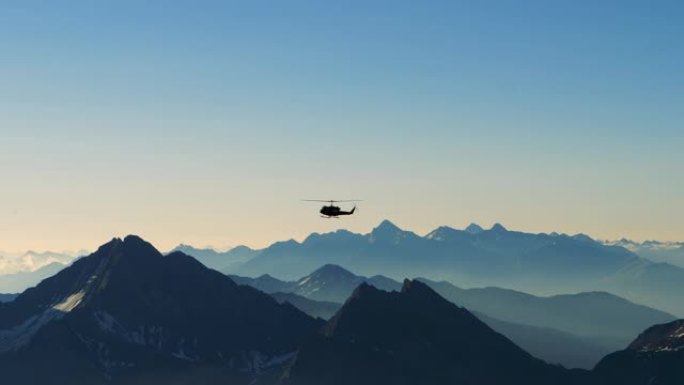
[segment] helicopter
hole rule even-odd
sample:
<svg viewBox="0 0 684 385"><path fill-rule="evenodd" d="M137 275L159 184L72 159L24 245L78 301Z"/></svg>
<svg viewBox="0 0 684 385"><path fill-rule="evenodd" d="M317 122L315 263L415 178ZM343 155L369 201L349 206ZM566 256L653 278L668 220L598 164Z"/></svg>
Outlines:
<svg viewBox="0 0 684 385"><path fill-rule="evenodd" d="M320 210L321 217L326 218L339 218L339 216L353 215L356 209L356 205L349 211L344 211L340 209L341 208L333 203L346 202L358 202L361 200L303 200L309 202L322 202L329 203L329 205L324 205Z"/></svg>

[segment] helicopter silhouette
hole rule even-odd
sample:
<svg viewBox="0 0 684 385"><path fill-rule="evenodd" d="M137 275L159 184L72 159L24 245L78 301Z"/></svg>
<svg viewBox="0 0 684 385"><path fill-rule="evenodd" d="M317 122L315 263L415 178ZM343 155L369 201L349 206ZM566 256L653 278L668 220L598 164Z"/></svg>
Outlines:
<svg viewBox="0 0 684 385"><path fill-rule="evenodd" d="M303 200L309 202L322 202L331 203L328 205L324 205L320 210L321 217L326 218L339 218L340 216L353 215L356 209L356 205L349 211L345 211L340 208L333 203L346 202L358 202L361 200Z"/></svg>

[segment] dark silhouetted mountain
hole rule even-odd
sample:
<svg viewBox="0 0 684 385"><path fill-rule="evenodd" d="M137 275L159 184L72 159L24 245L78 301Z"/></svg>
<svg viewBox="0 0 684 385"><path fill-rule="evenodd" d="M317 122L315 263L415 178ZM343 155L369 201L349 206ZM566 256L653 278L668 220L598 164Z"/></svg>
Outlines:
<svg viewBox="0 0 684 385"><path fill-rule="evenodd" d="M239 246L231 249L225 252L218 252L210 248L199 249L192 246L181 244L172 250L172 252L177 251L183 252L184 254L192 256L206 266L210 268L224 272L229 272L237 268L255 256L259 254L259 251L253 250L245 246Z"/></svg>
<svg viewBox="0 0 684 385"><path fill-rule="evenodd" d="M684 384L684 320L680 320L669 323L653 326L644 332L626 349L607 356L595 367L595 372L605 383L627 385L679 385Z"/></svg>
<svg viewBox="0 0 684 385"><path fill-rule="evenodd" d="M28 288L36 285L44 279L53 275L64 268L67 265L57 262L53 262L43 267L31 272L22 272L4 275L0 275L0 292L21 292Z"/></svg>
<svg viewBox="0 0 684 385"><path fill-rule="evenodd" d="M434 280L447 280L465 287L498 286L544 295L591 291L607 291L639 303L644 303L680 316L684 314L684 301L680 301L679 294L684 288L684 270L673 265L653 263L620 246L606 245L583 234L571 236L563 234L533 234L507 230L498 223L487 231L472 227L467 231L442 226L423 237L401 229L388 221L384 221L367 235L357 234L342 230L326 234L312 234L301 243L293 241L275 243L237 269L235 274L249 276L268 274L281 279L293 280L325 264L335 264L367 276L381 274L393 278L424 276Z"/></svg>
<svg viewBox="0 0 684 385"><path fill-rule="evenodd" d="M466 384L490 385L521 384L551 384L588 383L588 373L581 371L569 371L536 359L482 322L466 310L448 302L422 283L415 281L406 281L400 292L386 292L362 283L345 304L316 337L306 342L299 351L295 361L284 378L283 383L296 385L371 384L419 385Z"/></svg>
<svg viewBox="0 0 684 385"><path fill-rule="evenodd" d="M474 313L477 317L494 330L505 336L529 353L550 363L559 364L569 368L576 368L591 369L607 354L617 350L605 347L590 339L586 339L550 328L544 328L502 321L479 313ZM273 297L280 302L288 302L309 315L329 320L343 305L339 303L316 301L291 293L273 293Z"/></svg>
<svg viewBox="0 0 684 385"><path fill-rule="evenodd" d="M309 299L293 293L273 293L270 295L280 303L287 302L309 315L313 317L320 318L327 320L331 318L340 308L342 304L334 302L317 301Z"/></svg>
<svg viewBox="0 0 684 385"><path fill-rule="evenodd" d="M628 344L637 334L648 326L674 320L674 316L664 312L633 303L617 296L603 292L593 292L545 297L539 297L516 291L492 287L473 289L463 289L446 282L436 282L419 278L445 298L471 310L504 321L558 330L591 340L594 345L602 346L605 353L621 349Z"/></svg>
<svg viewBox="0 0 684 385"><path fill-rule="evenodd" d="M268 295L246 286L238 285L221 273L207 268L190 256L177 252L164 256L148 243L134 235L123 239L115 239L35 287L25 291L12 302L0 304L0 371L3 381L12 384L123 384L134 383L213 384L224 383L245 384L276 370L295 354L298 345L323 324L288 304L280 304Z"/></svg>
<svg viewBox="0 0 684 385"><path fill-rule="evenodd" d="M0 293L0 302L10 302L14 300L18 295L19 294L10 294Z"/></svg>

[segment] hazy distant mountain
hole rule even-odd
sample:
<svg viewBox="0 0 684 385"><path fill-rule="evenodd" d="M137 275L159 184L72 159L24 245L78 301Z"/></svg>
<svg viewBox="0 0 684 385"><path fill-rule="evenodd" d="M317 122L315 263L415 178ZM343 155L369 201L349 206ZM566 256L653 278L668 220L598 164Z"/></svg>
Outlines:
<svg viewBox="0 0 684 385"><path fill-rule="evenodd" d="M609 352L623 348L640 332L648 326L677 319L673 315L644 306L635 304L617 296L603 292L593 292L545 297L539 297L516 291L492 287L468 289L463 289L446 282L436 282L419 278L442 296L458 305L500 320L539 327L555 329L589 339L595 344L602 346Z"/></svg>
<svg viewBox="0 0 684 385"><path fill-rule="evenodd" d="M592 369L606 354L614 352L616 349L607 346L596 339L581 337L552 328L544 327L538 327L517 323L502 321L477 312L472 313L494 330L503 335L532 355L552 364L560 364L567 368L573 368Z"/></svg>
<svg viewBox="0 0 684 385"><path fill-rule="evenodd" d="M296 281L291 291L296 294L312 299L322 301L328 301L341 303L345 302L352 292L357 287L362 283L366 283L380 289L389 291L398 290L402 287L398 282L382 276L376 276L368 278L357 276L350 272L336 265L328 264L318 269L312 273Z"/></svg>
<svg viewBox="0 0 684 385"><path fill-rule="evenodd" d="M607 383L630 385L679 385L684 384L684 320L679 320L666 324L653 326L640 335L627 349L612 354L604 358L597 366L595 372Z"/></svg>
<svg viewBox="0 0 684 385"><path fill-rule="evenodd" d="M389 278L379 275L368 278L356 275L337 265L329 264L321 267L309 274L295 281L283 281L268 275L263 275L256 278L252 278L230 275L235 282L251 286L267 293L281 292L286 293L293 293L313 300L343 303L358 285L365 282L383 290L398 290L402 287L400 283Z"/></svg>
<svg viewBox="0 0 684 385"><path fill-rule="evenodd" d="M363 235L341 230L326 234L312 234L301 243L293 240L275 243L237 269L236 274L244 276L257 276L265 274L291 281L324 264L336 264L368 276L381 274L394 278L422 276L435 280L447 280L465 287L492 285L545 295L584 291L606 291L679 315L684 315L684 303L678 295L684 288L684 269L667 264L653 263L622 247L603 244L585 235L537 234L510 231L498 224L487 230L471 224L467 231L442 226L423 237L403 230L388 221L384 221L370 233Z"/></svg>
<svg viewBox="0 0 684 385"><path fill-rule="evenodd" d="M650 240L640 243L626 239L622 239L618 241L606 241L603 243L610 245L615 245L623 247L632 251L640 256L655 262L662 263L667 263L684 268L684 242L663 242Z"/></svg>
<svg viewBox="0 0 684 385"><path fill-rule="evenodd" d="M421 282L407 280L400 292L384 292L364 283L353 294L341 309L327 324L320 334L303 345L283 382L294 385L316 385L379 384L410 385L475 384L481 385L530 384L587 384L588 372L571 372L536 359L490 328L466 310L446 301Z"/></svg>
<svg viewBox="0 0 684 385"><path fill-rule="evenodd" d="M16 293L21 292L28 288L36 285L44 279L53 275L64 268L66 266L58 262L53 262L34 271L26 272L22 272L11 274L0 275L0 292L11 293Z"/></svg>
<svg viewBox="0 0 684 385"><path fill-rule="evenodd" d="M243 285L248 285L266 293L289 292L294 288L295 282L283 281L266 274L256 278L244 277L233 275L229 275L230 278L237 283Z"/></svg>
<svg viewBox="0 0 684 385"><path fill-rule="evenodd" d="M231 249L225 252L218 252L212 249L207 248L201 249L188 245L181 244L171 251L179 251L191 256L198 260L207 267L224 272L229 272L236 269L250 259L259 254L259 251L251 249L245 246L239 246Z"/></svg>
<svg viewBox="0 0 684 385"><path fill-rule="evenodd" d="M48 251L44 252L29 251L20 255L6 256L0 255L0 275L12 274L26 272L32 272L51 264L56 263L63 265L70 263L74 258L74 256L70 254L53 252Z"/></svg>
<svg viewBox="0 0 684 385"><path fill-rule="evenodd" d="M221 273L209 269L180 251L164 256L140 238L129 236L123 240L115 239L34 288L27 290L12 302L0 304L0 370L3 382L14 384L107 384L111 383L170 384L246 384L280 369L294 354L299 344L323 324L288 304L279 304L273 298L250 287L238 285Z"/></svg>

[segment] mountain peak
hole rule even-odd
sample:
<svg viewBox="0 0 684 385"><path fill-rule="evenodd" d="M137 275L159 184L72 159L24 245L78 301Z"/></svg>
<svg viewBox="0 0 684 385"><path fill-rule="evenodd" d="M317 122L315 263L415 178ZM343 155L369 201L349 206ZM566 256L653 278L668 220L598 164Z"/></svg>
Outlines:
<svg viewBox="0 0 684 385"><path fill-rule="evenodd" d="M447 226L440 226L426 235L426 238L429 239L439 241L445 240L450 237L448 236L451 234L455 233L457 230Z"/></svg>
<svg viewBox="0 0 684 385"><path fill-rule="evenodd" d="M414 279L414 280L405 279L400 293L407 296L420 299L420 301L424 301L428 299L437 299L440 301L446 301L427 285L424 283Z"/></svg>
<svg viewBox="0 0 684 385"><path fill-rule="evenodd" d="M139 256L147 256L162 257L162 254L151 244L140 237L136 235L127 235L123 240L122 244L124 249L124 254L138 257Z"/></svg>
<svg viewBox="0 0 684 385"><path fill-rule="evenodd" d="M346 302L350 302L361 298L365 298L366 296L374 294L381 291L367 282L363 282L358 286L357 286L349 297Z"/></svg>
<svg viewBox="0 0 684 385"><path fill-rule="evenodd" d="M471 234L477 234L485 230L482 227L475 223L471 223L466 227L464 231Z"/></svg>
<svg viewBox="0 0 684 385"><path fill-rule="evenodd" d="M581 233L579 233L577 234L572 236L572 238L580 241L587 242L593 242L594 240L590 237L585 234Z"/></svg>
<svg viewBox="0 0 684 385"><path fill-rule="evenodd" d="M370 234L370 238L371 242L378 241L393 243L397 243L408 236L416 236L413 233L403 230L388 220L384 220L375 228L374 228Z"/></svg>
<svg viewBox="0 0 684 385"><path fill-rule="evenodd" d="M404 293L412 291L427 290L432 291L427 285L417 280L404 279L402 287L400 293Z"/></svg>
<svg viewBox="0 0 684 385"><path fill-rule="evenodd" d="M504 226L499 223L495 223L491 228L490 231L503 232L507 231L507 230Z"/></svg>
<svg viewBox="0 0 684 385"><path fill-rule="evenodd" d="M338 277L342 276L343 277L350 277L357 278L354 274L349 271L338 265L332 264L326 264L318 269L311 273L310 276L315 276Z"/></svg>
<svg viewBox="0 0 684 385"><path fill-rule="evenodd" d="M390 221L386 219L385 219L375 228L373 230L374 233L378 231L383 232L398 232L402 231L400 228Z"/></svg>

